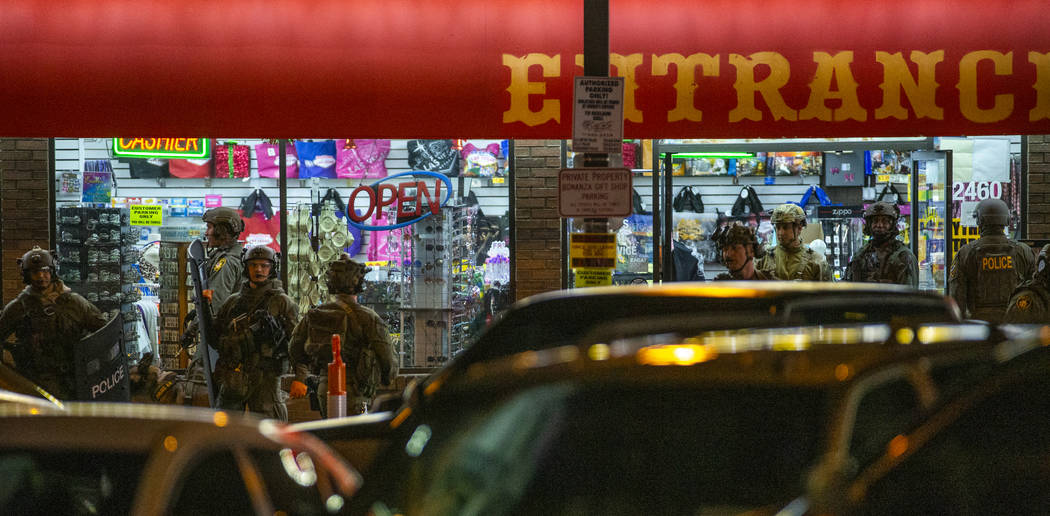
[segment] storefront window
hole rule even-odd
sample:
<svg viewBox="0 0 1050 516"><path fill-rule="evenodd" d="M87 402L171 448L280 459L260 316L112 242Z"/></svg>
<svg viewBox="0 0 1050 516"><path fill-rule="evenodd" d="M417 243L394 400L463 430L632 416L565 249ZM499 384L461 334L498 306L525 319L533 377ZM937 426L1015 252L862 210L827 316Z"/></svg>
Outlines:
<svg viewBox="0 0 1050 516"><path fill-rule="evenodd" d="M311 140L213 139L208 157L171 159L117 156L113 146L122 144L111 138L59 138L55 140L56 200L61 278L104 310L124 311L127 352L133 359L151 350L171 370L187 366L180 344L192 293L185 261L187 243L204 235L203 212L219 205L236 209L247 227L239 239L245 245L266 245L285 255L284 289L299 304L300 314L329 298L324 276L326 264L344 251L372 268L359 301L385 318L405 369L438 367L471 343L490 319L509 304L509 142L505 140L430 140L318 139ZM281 189L280 147L285 146L285 188ZM379 195L373 196L360 186L371 186Z"/></svg>
<svg viewBox="0 0 1050 516"><path fill-rule="evenodd" d="M800 204L808 216L802 237L804 243L825 256L835 281L844 279L849 262L869 239L864 233L863 210L878 200L894 203L900 210L898 239L915 253L919 267L918 288L944 293L949 259L944 250L955 251L978 232L970 216L978 200L991 197L1005 199L1015 215L1009 234L1015 237L1021 214L1019 137L988 137L980 138L876 138L752 140L625 140L623 159L633 171L636 200L633 213L619 224L609 224L617 242L617 261L612 283L630 283L640 277L644 281L664 281L709 280L726 271L711 237L718 228L731 224L752 226L761 245L776 246L776 236L769 218L774 207L786 203ZM693 260L698 264L694 273L680 265ZM583 231L578 221L570 221L569 232ZM950 225L946 200L952 196ZM566 155L567 166L572 166L572 149Z"/></svg>

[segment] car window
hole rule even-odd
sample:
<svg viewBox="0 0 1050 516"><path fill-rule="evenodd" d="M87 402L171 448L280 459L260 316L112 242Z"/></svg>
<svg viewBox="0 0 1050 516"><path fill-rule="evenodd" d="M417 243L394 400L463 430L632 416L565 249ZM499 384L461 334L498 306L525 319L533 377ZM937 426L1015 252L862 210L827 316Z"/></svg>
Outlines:
<svg viewBox="0 0 1050 516"><path fill-rule="evenodd" d="M826 396L821 389L806 387L743 387L680 388L636 387L594 388L565 383L532 388L466 418L462 411L445 424L435 421L433 436L419 460L410 465L401 488L401 507L384 497L382 508L393 513L437 515L456 514L694 514L713 508L729 506L751 508L789 501L802 492L803 472L817 460L821 447Z"/></svg>
<svg viewBox="0 0 1050 516"><path fill-rule="evenodd" d="M0 514L122 515L130 513L135 494L146 459L145 454L55 450L28 450L0 449Z"/></svg>
<svg viewBox="0 0 1050 516"><path fill-rule="evenodd" d="M275 450L254 449L249 452L252 459L257 466L263 479L266 490L276 511L305 516L311 515L328 514L321 494L318 488L319 476L325 473L317 468L311 456L305 452L294 453L289 447L279 451Z"/></svg>
<svg viewBox="0 0 1050 516"><path fill-rule="evenodd" d="M178 516L187 515L217 515L226 516L234 514L250 514L254 512L250 496L243 482L239 467L232 453L227 450L206 456L184 473L171 514Z"/></svg>
<svg viewBox="0 0 1050 516"><path fill-rule="evenodd" d="M862 513L870 514L1050 514L1050 396L1050 380L1044 375L1008 385L972 407L962 416L905 460L870 489Z"/></svg>
<svg viewBox="0 0 1050 516"><path fill-rule="evenodd" d="M905 378L898 378L881 384L862 395L857 406L850 446L850 454L861 466L869 464L883 453L886 445L896 436L910 429L920 415L920 407L917 393L912 384Z"/></svg>

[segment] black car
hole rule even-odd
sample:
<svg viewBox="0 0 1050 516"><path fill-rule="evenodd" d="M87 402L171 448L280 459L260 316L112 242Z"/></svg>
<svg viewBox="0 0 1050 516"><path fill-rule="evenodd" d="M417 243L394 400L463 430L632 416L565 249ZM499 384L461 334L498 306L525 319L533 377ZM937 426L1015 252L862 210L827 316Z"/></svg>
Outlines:
<svg viewBox="0 0 1050 516"><path fill-rule="evenodd" d="M739 333L737 338L717 332L671 341L656 335L527 352L470 366L463 374L442 383L432 383L391 419L387 437L350 508L352 514L738 514L771 514L807 510L808 479L847 478L879 458L889 442L959 392L963 392L997 367L1007 343L990 346L986 340L938 342L954 333L950 326L914 329L912 345L863 342L872 325L770 329L770 339L783 350L770 349L769 339L752 338L761 331Z"/></svg>
<svg viewBox="0 0 1050 516"><path fill-rule="evenodd" d="M878 459L858 473L853 480L814 483L811 496L816 503L816 513L872 515L903 514L985 515L992 514L1050 514L1050 395L1050 348L1041 346L1034 349L1022 348L986 379L933 414L918 425L894 438Z"/></svg>

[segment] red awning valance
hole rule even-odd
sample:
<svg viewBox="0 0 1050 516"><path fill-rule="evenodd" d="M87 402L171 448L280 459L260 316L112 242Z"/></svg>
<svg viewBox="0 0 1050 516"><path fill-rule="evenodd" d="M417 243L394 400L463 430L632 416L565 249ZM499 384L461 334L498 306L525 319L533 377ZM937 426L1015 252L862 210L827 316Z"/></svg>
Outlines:
<svg viewBox="0 0 1050 516"><path fill-rule="evenodd" d="M9 0L0 17L0 136L155 136L378 137L570 138L572 77L582 72L582 3L557 0L500 0L445 2L398 0L371 3L322 0L145 2L125 0ZM1046 1L1020 0L1010 2L906 0L863 2L771 0L610 0L610 43L614 75L627 76L625 135L652 138L720 137L871 136L1050 133L1050 33L1042 22Z"/></svg>

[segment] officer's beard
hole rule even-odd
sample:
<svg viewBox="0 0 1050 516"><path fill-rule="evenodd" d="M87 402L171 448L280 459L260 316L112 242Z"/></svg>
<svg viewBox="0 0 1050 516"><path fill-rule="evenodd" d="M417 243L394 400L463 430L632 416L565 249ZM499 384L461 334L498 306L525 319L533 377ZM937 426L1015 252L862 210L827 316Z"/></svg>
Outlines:
<svg viewBox="0 0 1050 516"><path fill-rule="evenodd" d="M740 267L736 269L729 269L730 274L735 277L753 260L753 257L749 255L746 260L742 263Z"/></svg>

